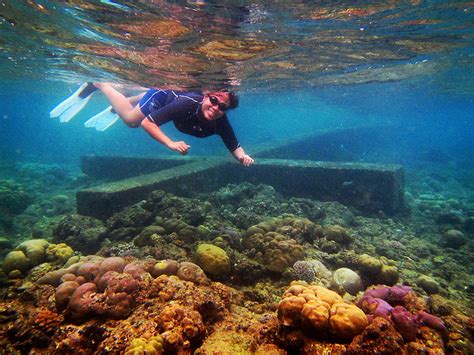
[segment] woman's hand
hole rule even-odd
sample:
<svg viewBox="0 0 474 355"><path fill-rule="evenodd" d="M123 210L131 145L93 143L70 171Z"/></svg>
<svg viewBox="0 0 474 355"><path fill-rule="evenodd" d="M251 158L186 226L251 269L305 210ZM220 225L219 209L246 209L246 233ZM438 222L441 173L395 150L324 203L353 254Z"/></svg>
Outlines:
<svg viewBox="0 0 474 355"><path fill-rule="evenodd" d="M244 166L248 167L254 163L254 159L248 155L246 154L243 155L243 156L239 158L239 160Z"/></svg>
<svg viewBox="0 0 474 355"><path fill-rule="evenodd" d="M185 155L187 154L189 149L192 146L190 146L183 141L179 141L177 142L171 141L167 146L168 148L181 154L181 155Z"/></svg>

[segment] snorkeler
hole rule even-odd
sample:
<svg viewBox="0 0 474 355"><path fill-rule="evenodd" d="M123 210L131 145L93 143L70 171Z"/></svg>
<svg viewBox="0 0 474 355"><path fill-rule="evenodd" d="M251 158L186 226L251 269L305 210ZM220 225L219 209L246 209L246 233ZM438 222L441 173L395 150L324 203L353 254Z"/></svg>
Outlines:
<svg viewBox="0 0 474 355"><path fill-rule="evenodd" d="M237 107L239 102L238 96L230 91L224 90L212 92L182 92L171 90L150 89L144 93L128 98L118 91L110 83L85 83L72 95L55 107L50 113L50 117L59 117L61 122L69 122L87 103L96 90L100 90L108 99L112 105L85 122L85 127L92 127L100 131L107 129L120 118L130 127L141 127L154 139L170 149L183 155L187 154L190 146L183 141L174 141L164 134L160 127L171 120L179 131L192 136L202 138L216 134L220 136L225 145L232 155L245 166L251 166L255 160L244 152L238 141L227 117L226 112Z"/></svg>

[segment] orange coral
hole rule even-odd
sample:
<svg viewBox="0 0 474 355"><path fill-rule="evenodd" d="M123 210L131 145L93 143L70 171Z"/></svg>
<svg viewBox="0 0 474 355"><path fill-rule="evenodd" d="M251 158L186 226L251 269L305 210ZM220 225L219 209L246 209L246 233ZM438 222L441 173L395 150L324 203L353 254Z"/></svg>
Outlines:
<svg viewBox="0 0 474 355"><path fill-rule="evenodd" d="M300 284L301 283L293 282L283 295L283 297L278 306L278 318L281 324L288 327L298 328L300 326L310 336L321 338L325 338L331 334L335 339L343 341L350 341L355 336L361 333L368 324L368 320L363 311L353 304L344 303L342 298L335 292L320 286Z"/></svg>
<svg viewBox="0 0 474 355"><path fill-rule="evenodd" d="M306 299L302 297L298 296L290 296L281 300L278 306L278 317L281 323L286 326L296 326L299 324L301 316L301 312L305 303L306 303Z"/></svg>
<svg viewBox="0 0 474 355"><path fill-rule="evenodd" d="M329 315L330 305L320 300L311 300L304 305L302 310L301 315L303 319L302 323L303 329L312 332L310 333L325 335L328 330Z"/></svg>
<svg viewBox="0 0 474 355"><path fill-rule="evenodd" d="M161 324L160 328L163 332L162 335L166 349L174 351L184 350L188 349L190 343L199 341L204 336L206 329L202 320L200 313L188 307L175 303L169 303L163 310L160 315L159 318Z"/></svg>
<svg viewBox="0 0 474 355"><path fill-rule="evenodd" d="M350 342L355 336L359 334L367 327L368 323L367 317L363 311L355 305L340 302L335 304L331 307L329 320L330 326L330 331L334 337L340 340Z"/></svg>

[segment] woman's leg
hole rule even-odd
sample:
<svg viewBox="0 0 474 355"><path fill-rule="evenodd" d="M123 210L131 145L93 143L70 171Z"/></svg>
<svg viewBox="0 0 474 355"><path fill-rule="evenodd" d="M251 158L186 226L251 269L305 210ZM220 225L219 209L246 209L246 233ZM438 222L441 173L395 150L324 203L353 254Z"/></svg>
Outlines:
<svg viewBox="0 0 474 355"><path fill-rule="evenodd" d="M115 89L111 84L107 83L94 83L94 86L98 88L108 99L114 109L127 126L132 127L140 127L141 121L145 118L143 114L138 106L133 106L132 103L136 98L135 96L131 100Z"/></svg>

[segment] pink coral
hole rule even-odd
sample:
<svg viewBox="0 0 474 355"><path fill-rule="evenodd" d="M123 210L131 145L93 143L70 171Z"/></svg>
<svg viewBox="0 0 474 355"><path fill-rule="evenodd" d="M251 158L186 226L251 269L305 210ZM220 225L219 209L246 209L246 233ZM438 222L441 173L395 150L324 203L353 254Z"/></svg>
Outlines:
<svg viewBox="0 0 474 355"><path fill-rule="evenodd" d="M79 283L75 281L66 281L59 285L55 292L56 302L57 308L60 310L65 308L69 302L74 291L79 287Z"/></svg>
<svg viewBox="0 0 474 355"><path fill-rule="evenodd" d="M96 312L99 299L96 292L97 288L94 283L89 282L81 285L75 289L68 304L68 309L73 319L80 319L85 317Z"/></svg>
<svg viewBox="0 0 474 355"><path fill-rule="evenodd" d="M96 277L95 281L98 281L106 272L110 271L114 271L120 273L122 272L127 264L127 263L123 258L119 257L111 257L104 259L100 264L98 273Z"/></svg>
<svg viewBox="0 0 474 355"><path fill-rule="evenodd" d="M113 293L122 292L131 293L139 288L139 283L129 274L125 274L113 271L107 271L99 280L96 284L99 292L104 292L106 289L109 293Z"/></svg>
<svg viewBox="0 0 474 355"><path fill-rule="evenodd" d="M96 277L99 272L99 265L95 263L89 262L87 262L80 265L77 270L76 275L84 277L86 281L93 281Z"/></svg>

